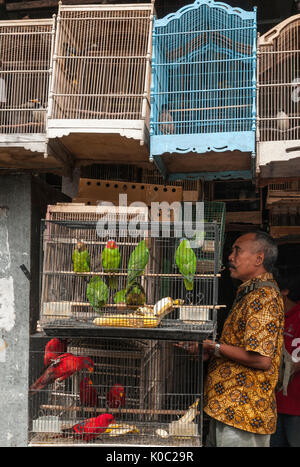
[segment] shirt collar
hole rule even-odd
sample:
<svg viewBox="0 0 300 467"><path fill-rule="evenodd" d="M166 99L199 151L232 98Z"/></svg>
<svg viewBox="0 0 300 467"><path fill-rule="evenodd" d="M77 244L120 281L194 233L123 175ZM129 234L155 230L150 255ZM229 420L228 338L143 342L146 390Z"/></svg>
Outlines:
<svg viewBox="0 0 300 467"><path fill-rule="evenodd" d="M248 286L252 284L253 282L258 281L263 281L274 280L272 273L267 272L265 273L264 273L243 283L238 287L238 291L242 290L243 288Z"/></svg>

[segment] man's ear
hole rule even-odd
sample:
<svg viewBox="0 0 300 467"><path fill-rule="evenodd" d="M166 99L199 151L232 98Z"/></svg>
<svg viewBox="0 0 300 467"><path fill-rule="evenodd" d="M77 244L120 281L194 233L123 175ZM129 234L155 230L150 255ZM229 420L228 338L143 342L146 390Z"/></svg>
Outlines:
<svg viewBox="0 0 300 467"><path fill-rule="evenodd" d="M264 260L264 253L262 252L258 252L257 255L256 260L256 264L257 266L261 266L263 264Z"/></svg>

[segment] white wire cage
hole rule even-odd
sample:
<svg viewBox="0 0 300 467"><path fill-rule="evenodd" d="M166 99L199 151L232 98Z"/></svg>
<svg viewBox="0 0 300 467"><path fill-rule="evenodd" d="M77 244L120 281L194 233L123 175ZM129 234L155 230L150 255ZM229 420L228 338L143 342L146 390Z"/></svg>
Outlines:
<svg viewBox="0 0 300 467"><path fill-rule="evenodd" d="M0 82L0 133L7 135L20 134L45 134L47 129L47 120L48 100L51 71L51 58L53 51L55 32L55 16L51 19L0 21L0 49L1 53Z"/></svg>
<svg viewBox="0 0 300 467"><path fill-rule="evenodd" d="M57 33L53 66L54 73L51 108L49 114L51 119L68 119L97 120L101 119L128 120L149 119L150 107L149 99L150 89L150 65L153 4L119 5L97 5L77 6L59 5L57 21Z"/></svg>
<svg viewBox="0 0 300 467"><path fill-rule="evenodd" d="M300 15L295 15L282 22L259 38L258 43L258 119L259 141L264 142L299 140L300 136L300 119L299 115L300 97L300 34L299 29L300 19Z"/></svg>
<svg viewBox="0 0 300 467"><path fill-rule="evenodd" d="M190 355L178 342L165 340L111 339L103 338L71 339L43 338L35 338L30 354L29 408L29 441L31 445L83 444L120 445L124 444L139 445L199 446L202 442L202 371L197 356ZM67 374L64 370L59 369L52 379L44 377L51 372L51 364L49 358L49 348L55 340L63 343L55 356L56 361L62 362L66 359L87 359L87 364Z"/></svg>

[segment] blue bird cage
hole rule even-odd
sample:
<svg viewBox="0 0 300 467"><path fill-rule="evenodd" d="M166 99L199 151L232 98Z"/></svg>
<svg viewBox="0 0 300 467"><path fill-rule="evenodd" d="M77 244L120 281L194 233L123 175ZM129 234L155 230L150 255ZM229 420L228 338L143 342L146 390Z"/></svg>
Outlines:
<svg viewBox="0 0 300 467"><path fill-rule="evenodd" d="M255 160L256 108L256 9L250 12L211 0L196 0L192 5L186 6L162 19L154 19L153 36L150 134L150 159L155 162L164 177L169 180L192 178L214 179L219 178L251 178ZM202 157L209 152L209 159Z"/></svg>

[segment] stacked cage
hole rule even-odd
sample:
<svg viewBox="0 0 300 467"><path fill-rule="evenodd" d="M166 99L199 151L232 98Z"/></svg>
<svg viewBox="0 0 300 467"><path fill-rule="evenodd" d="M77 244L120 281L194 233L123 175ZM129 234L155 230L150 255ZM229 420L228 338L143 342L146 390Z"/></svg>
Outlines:
<svg viewBox="0 0 300 467"><path fill-rule="evenodd" d="M53 89L53 97L50 118L57 119L120 119L137 120L149 116L149 101L148 104L151 40L151 19L153 12L153 4L142 5L98 5L76 6L60 5L57 19L58 23L53 68L54 72Z"/></svg>
<svg viewBox="0 0 300 467"><path fill-rule="evenodd" d="M266 207L269 212L269 223L271 235L275 238L298 235L300 230L300 199L299 192L300 184L299 180L289 181L291 180L279 183L268 183L268 195L266 201Z"/></svg>
<svg viewBox="0 0 300 467"><path fill-rule="evenodd" d="M151 115L152 154L157 155L166 152L184 152L191 151L200 153L214 150L218 147L254 152L255 112L255 97L256 79L255 75L256 33L255 13L232 8L224 3L207 0L196 0L194 4L183 7L179 11L154 21L151 100L152 98ZM219 145L214 142L217 136Z"/></svg>
<svg viewBox="0 0 300 467"><path fill-rule="evenodd" d="M31 397L32 443L78 442L113 443L131 442L135 444L202 445L202 363L200 346L191 353L190 341L196 342L215 333L218 304L218 282L224 226L224 210L205 202L202 223L148 223L148 209L141 208L117 208L115 216L109 207L73 205L49 206L47 220L43 221L43 264L41 270L41 302L40 325L43 329L43 343L37 338L32 346L30 391ZM54 363L47 368L45 364L46 344L49 339L52 344L58 340L64 342L57 356L54 350ZM109 402L110 397L119 399L111 406Z"/></svg>
<svg viewBox="0 0 300 467"><path fill-rule="evenodd" d="M61 346L54 358L59 363L49 363L53 353L49 350L58 339L41 338L35 339L31 353L30 421L30 431L29 436L31 444L106 444L163 445L189 445L200 446L202 438L201 428L200 399L201 371L197 360L178 345L177 341L116 339L99 338L95 339L68 338L60 339ZM69 375L65 378L65 367L72 361L81 360L82 365L69 365ZM53 376L53 367L57 370Z"/></svg>
<svg viewBox="0 0 300 467"><path fill-rule="evenodd" d="M294 140L299 140L299 63L300 43L299 26L300 16L296 15L287 19L269 31L259 38L258 46L259 54L258 68L259 74L258 86L259 94L258 119L259 127L259 140L263 143L267 143ZM272 145L272 149L269 148L269 153L275 150L280 153L280 158L282 158L282 147Z"/></svg>

